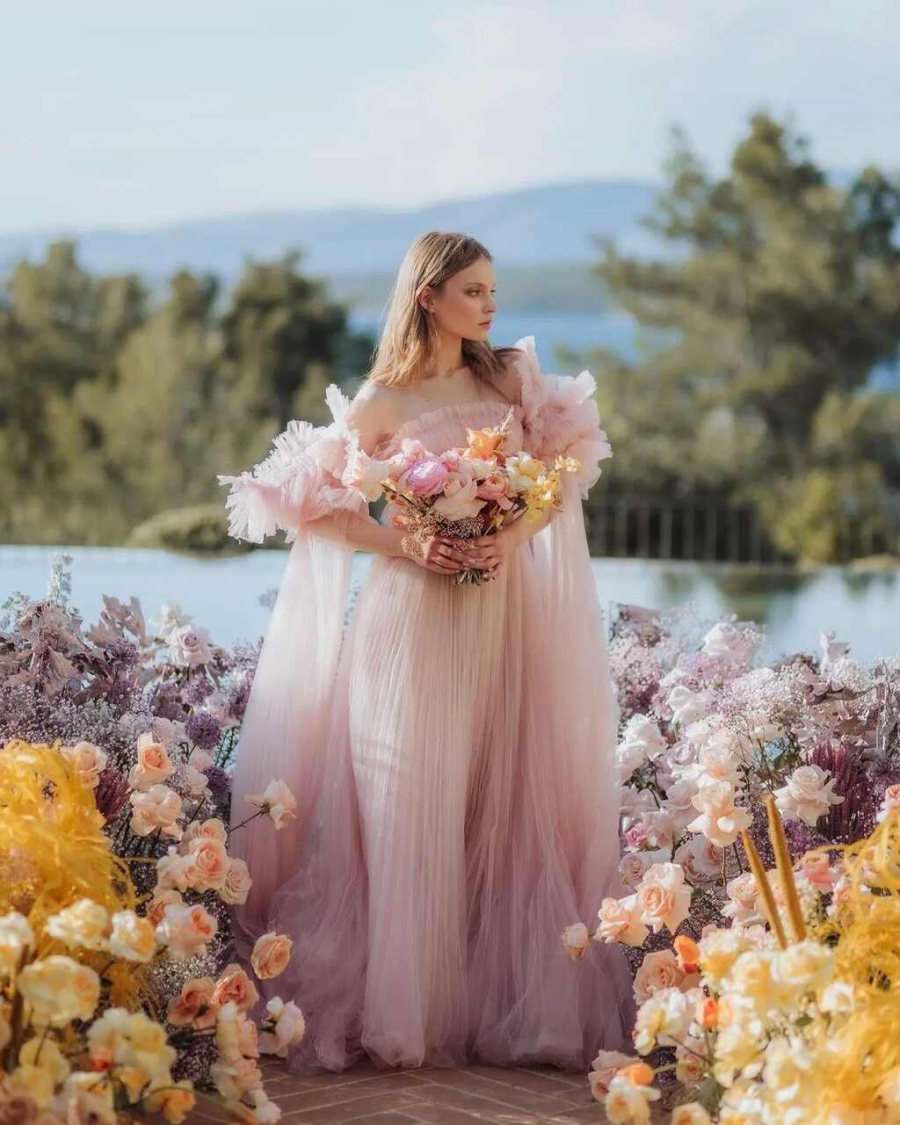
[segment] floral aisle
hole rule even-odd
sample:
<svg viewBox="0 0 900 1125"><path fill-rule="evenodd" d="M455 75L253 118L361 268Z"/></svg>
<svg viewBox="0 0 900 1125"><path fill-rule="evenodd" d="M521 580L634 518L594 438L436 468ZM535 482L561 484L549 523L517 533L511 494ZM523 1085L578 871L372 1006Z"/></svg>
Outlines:
<svg viewBox="0 0 900 1125"><path fill-rule="evenodd" d="M693 621L691 607L665 614L637 607L620 607L609 648L623 712L617 758L623 789L621 876L629 894L603 900L591 925L574 921L561 936L574 960L590 955L590 942L620 942L630 950L638 1008L632 1056L602 1051L591 1068L590 1086L612 1123L631 1125L666 1119L674 1125L871 1125L900 1120L900 656L860 666L831 634L823 634L818 658L800 652L767 666L758 659L764 633L753 623Z"/></svg>
<svg viewBox="0 0 900 1125"><path fill-rule="evenodd" d="M664 1112L677 1125L708 1122L851 1125L900 1121L900 1000L900 659L860 667L832 636L823 634L820 654L799 653L767 665L760 657L765 633L752 623L696 620L690 605L667 613L620 605L609 652L623 710L618 762L623 791L621 879L630 893L598 903L597 917L567 926L560 956L590 957L592 942L622 942L629 950L639 1008L632 1056L600 1053L589 1075L590 1086L611 1122L642 1123ZM0 610L0 1120L117 1122L157 1113L177 1123L207 1097L227 1105L235 1122L276 1122L280 1113L262 1088L259 1054L285 1053L304 1033L303 1013L293 1004L272 1000L260 1026L247 1016L259 998L255 982L229 958L228 904L245 900L253 874L228 855L229 771L260 645L220 647L174 605L146 624L139 601L107 598L98 622L87 628L69 601L68 556L58 556L43 601L12 595ZM257 980L277 977L291 957L289 937L271 933L260 940L251 961ZM294 797L275 779L245 813L269 818L273 833L293 816Z"/></svg>
<svg viewBox="0 0 900 1125"><path fill-rule="evenodd" d="M0 1122L112 1123L157 1116L178 1123L206 1099L225 1106L234 1122L276 1122L281 1112L265 1093L258 1061L261 1053L284 1055L305 1029L297 1006L272 999L259 1025L246 1014L260 998L254 979L228 957L228 904L245 901L252 879L242 861L228 857L229 769L259 647L220 648L175 607L166 607L149 632L137 599L126 605L107 597L99 622L88 629L68 602L67 556L56 557L48 597L35 603L15 594L0 609L0 1089ZM272 932L257 941L251 962L257 980L277 977L290 959L290 938ZM275 783L247 816L268 816L276 832L292 815L292 796Z"/></svg>

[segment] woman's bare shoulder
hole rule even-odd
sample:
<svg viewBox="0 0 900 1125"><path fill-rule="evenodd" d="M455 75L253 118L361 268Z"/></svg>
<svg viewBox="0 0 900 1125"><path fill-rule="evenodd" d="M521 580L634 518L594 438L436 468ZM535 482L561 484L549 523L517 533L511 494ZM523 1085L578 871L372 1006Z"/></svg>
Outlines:
<svg viewBox="0 0 900 1125"><path fill-rule="evenodd" d="M359 430L364 448L370 450L395 433L398 426L398 419L402 417L402 405L398 399L398 392L394 389L373 381L365 381L356 393L348 410L347 419L350 425Z"/></svg>

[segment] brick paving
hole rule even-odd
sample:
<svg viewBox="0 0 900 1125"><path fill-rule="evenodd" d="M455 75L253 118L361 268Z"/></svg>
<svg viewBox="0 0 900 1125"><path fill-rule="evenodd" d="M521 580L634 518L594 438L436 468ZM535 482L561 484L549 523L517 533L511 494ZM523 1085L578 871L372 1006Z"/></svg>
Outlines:
<svg viewBox="0 0 900 1125"><path fill-rule="evenodd" d="M261 1061L267 1094L281 1106L285 1125L337 1125L354 1122L358 1125L513 1125L603 1125L607 1120L600 1104L592 1097L586 1075L565 1072L555 1067L511 1068L476 1066L455 1069L426 1067L380 1071L370 1063L362 1063L342 1073L296 1076L288 1074L281 1060L266 1058ZM207 1103L200 1103L188 1120L197 1125L220 1125L229 1119Z"/></svg>

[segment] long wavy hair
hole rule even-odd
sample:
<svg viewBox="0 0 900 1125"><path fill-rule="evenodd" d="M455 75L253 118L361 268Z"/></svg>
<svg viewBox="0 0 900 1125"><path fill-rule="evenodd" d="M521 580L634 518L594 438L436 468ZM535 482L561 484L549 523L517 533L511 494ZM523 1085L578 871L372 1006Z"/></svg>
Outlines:
<svg viewBox="0 0 900 1125"><path fill-rule="evenodd" d="M418 298L427 285L439 292L447 279L482 257L492 262L492 255L481 242L464 234L430 230L416 239L407 251L388 299L386 319L366 381L393 387L404 386L418 381L434 362L438 354L440 335L436 322L421 305ZM462 361L478 380L491 384L493 376L503 374L505 356L516 351L510 347L494 347L486 341L462 339Z"/></svg>

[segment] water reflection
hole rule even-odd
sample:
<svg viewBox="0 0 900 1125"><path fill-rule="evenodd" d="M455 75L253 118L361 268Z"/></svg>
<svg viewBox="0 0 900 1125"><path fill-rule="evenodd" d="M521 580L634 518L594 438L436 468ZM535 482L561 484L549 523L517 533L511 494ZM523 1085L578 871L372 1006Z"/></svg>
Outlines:
<svg viewBox="0 0 900 1125"><path fill-rule="evenodd" d="M805 572L722 564L600 558L593 561L600 603L610 621L618 601L659 608L690 604L701 619L734 612L740 620L754 620L767 627L766 657L772 659L798 649L818 653L820 630L835 630L837 637L850 643L852 656L863 661L900 652L900 583L897 570L866 573L835 567ZM72 602L90 624L100 615L103 593L125 599L137 595L148 618L165 602L176 602L198 622L208 626L217 642L226 644L238 638L256 640L265 630L268 611L258 598L279 585L288 554L268 549L228 558L203 558L166 552L102 548L72 547ZM15 589L35 597L45 595L53 547L0 547L0 603ZM353 560L352 581L356 587L364 580L371 558L359 553Z"/></svg>

